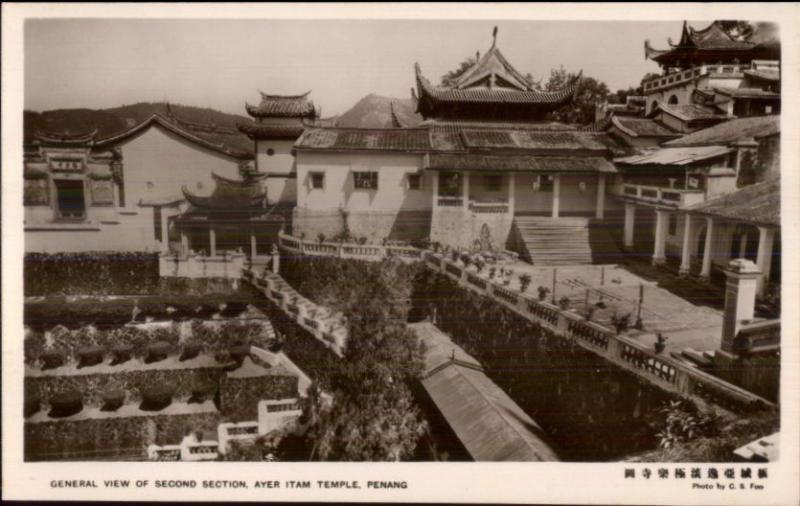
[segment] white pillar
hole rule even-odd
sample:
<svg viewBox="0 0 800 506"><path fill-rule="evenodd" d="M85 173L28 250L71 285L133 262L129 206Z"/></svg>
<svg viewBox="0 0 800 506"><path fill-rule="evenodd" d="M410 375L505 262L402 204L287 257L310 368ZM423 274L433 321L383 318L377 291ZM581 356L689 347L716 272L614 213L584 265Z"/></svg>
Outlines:
<svg viewBox="0 0 800 506"><path fill-rule="evenodd" d="M762 273L758 283L758 291L759 295L763 295L770 275L775 231L773 229L765 227L759 227L759 240L756 264L758 269Z"/></svg>
<svg viewBox="0 0 800 506"><path fill-rule="evenodd" d="M469 188L470 176L469 172L462 172L462 206L465 211L469 208Z"/></svg>
<svg viewBox="0 0 800 506"><path fill-rule="evenodd" d="M726 271L725 307L724 311L721 350L730 353L734 352L734 340L742 325L753 320L755 304L757 279L761 277L761 273L753 262L745 259L737 259L730 262Z"/></svg>
<svg viewBox="0 0 800 506"><path fill-rule="evenodd" d="M713 219L710 217L706 217L706 231L704 252L700 276L704 278L709 278L711 271L711 261L713 245L713 237L714 233L713 224Z"/></svg>
<svg viewBox="0 0 800 506"><path fill-rule="evenodd" d="M169 248L168 218L166 211L166 209L160 207L161 229L161 252L168 252Z"/></svg>
<svg viewBox="0 0 800 506"><path fill-rule="evenodd" d="M552 212L552 218L559 218L560 196L560 179L559 175L553 175L553 189Z"/></svg>
<svg viewBox="0 0 800 506"><path fill-rule="evenodd" d="M633 248L635 217L635 213L636 205L632 203L625 203L624 237L624 248Z"/></svg>
<svg viewBox="0 0 800 506"><path fill-rule="evenodd" d="M508 211L509 215L514 216L515 210L515 173L511 172L508 177Z"/></svg>
<svg viewBox="0 0 800 506"><path fill-rule="evenodd" d="M440 176L439 172L433 171L432 174L432 209L436 209L438 207L439 187L439 180Z"/></svg>
<svg viewBox="0 0 800 506"><path fill-rule="evenodd" d="M661 264L666 261L665 254L665 246L667 227L668 214L666 211L656 210L656 219L654 252L652 260L653 264Z"/></svg>
<svg viewBox="0 0 800 506"><path fill-rule="evenodd" d="M209 234L210 252L210 256L216 256L217 253L216 248L216 235L215 230L213 227L209 227Z"/></svg>
<svg viewBox="0 0 800 506"><path fill-rule="evenodd" d="M597 182L597 191L596 214L596 218L601 219L605 218L604 217L605 191L605 181L606 179L604 174L599 174Z"/></svg>
<svg viewBox="0 0 800 506"><path fill-rule="evenodd" d="M250 235L251 258L252 261L257 255L257 242L254 230Z"/></svg>
<svg viewBox="0 0 800 506"><path fill-rule="evenodd" d="M691 237L692 233L691 224L691 215L685 212L684 217L684 230L681 261L679 272L682 275L688 275L690 271L691 261Z"/></svg>

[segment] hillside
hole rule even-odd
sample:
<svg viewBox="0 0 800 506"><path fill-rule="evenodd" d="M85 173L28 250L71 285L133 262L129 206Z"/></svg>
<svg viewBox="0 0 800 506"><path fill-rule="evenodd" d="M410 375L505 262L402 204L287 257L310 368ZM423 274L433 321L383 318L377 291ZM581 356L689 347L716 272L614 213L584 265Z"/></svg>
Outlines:
<svg viewBox="0 0 800 506"><path fill-rule="evenodd" d="M411 99L401 99L381 96L371 93L363 98L347 111L338 117L336 123L338 127L359 128L390 128L394 126L392 121L391 104L394 103L395 111L405 126L414 126L423 120L415 111L416 107Z"/></svg>

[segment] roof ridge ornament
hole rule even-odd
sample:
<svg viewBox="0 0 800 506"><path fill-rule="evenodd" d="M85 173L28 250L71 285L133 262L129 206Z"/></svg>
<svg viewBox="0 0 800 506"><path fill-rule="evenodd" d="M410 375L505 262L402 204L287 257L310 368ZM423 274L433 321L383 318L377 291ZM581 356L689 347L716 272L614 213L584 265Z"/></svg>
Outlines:
<svg viewBox="0 0 800 506"><path fill-rule="evenodd" d="M493 40L491 48L493 49L496 45L497 38L498 32L498 27L499 26L495 25L493 31Z"/></svg>

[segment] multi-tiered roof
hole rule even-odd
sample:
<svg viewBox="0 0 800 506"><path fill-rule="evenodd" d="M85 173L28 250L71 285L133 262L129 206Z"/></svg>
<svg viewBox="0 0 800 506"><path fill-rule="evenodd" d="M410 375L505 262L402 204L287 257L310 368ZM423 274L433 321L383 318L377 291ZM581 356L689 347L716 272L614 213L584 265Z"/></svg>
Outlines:
<svg viewBox="0 0 800 506"><path fill-rule="evenodd" d="M574 79L562 89L553 91L541 91L536 89L531 81L513 67L496 46L496 31L495 40L487 53L480 58L448 86L435 86L423 75L419 64L415 64L418 101L418 112L426 118L457 120L520 121L540 120L547 113L563 107L571 102L577 89L578 78Z"/></svg>
<svg viewBox="0 0 800 506"><path fill-rule="evenodd" d="M780 58L780 45L774 33L770 33L770 25L756 26L752 33L744 37L736 37L723 28L721 21L715 21L705 28L700 30L694 29L684 21L680 42L674 44L668 39L670 49L662 50L652 49L649 41L645 41L645 57L655 61L664 68L687 68L695 65L723 63L736 63L747 64L754 60L776 60Z"/></svg>
<svg viewBox="0 0 800 506"><path fill-rule="evenodd" d="M239 130L254 139L296 139L303 131L307 122L312 122L318 118L318 112L313 103L308 97L311 91L297 95L274 95L261 92L261 102L256 107L246 102L246 109L249 115L254 118L255 123L237 124Z"/></svg>

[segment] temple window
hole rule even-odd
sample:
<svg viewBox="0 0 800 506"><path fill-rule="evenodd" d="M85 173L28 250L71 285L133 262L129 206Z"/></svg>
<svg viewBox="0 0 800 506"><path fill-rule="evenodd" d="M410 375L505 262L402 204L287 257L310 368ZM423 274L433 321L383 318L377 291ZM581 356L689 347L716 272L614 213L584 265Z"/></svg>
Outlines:
<svg viewBox="0 0 800 506"><path fill-rule="evenodd" d="M374 190L378 190L378 173L374 171L367 171L365 172L353 172L353 176L354 186L355 189Z"/></svg>
<svg viewBox="0 0 800 506"><path fill-rule="evenodd" d="M409 190L422 190L422 178L421 174L408 174L408 186Z"/></svg>
<svg viewBox="0 0 800 506"><path fill-rule="evenodd" d="M673 105L679 104L678 103L678 97L675 95L671 95L668 101L668 104Z"/></svg>
<svg viewBox="0 0 800 506"><path fill-rule="evenodd" d="M310 176L311 186L312 189L324 189L325 176L324 172L312 172L308 175Z"/></svg>
<svg viewBox="0 0 800 506"><path fill-rule="evenodd" d="M63 219L83 219L86 215L86 209L83 180L64 180L56 179L54 183L56 191L57 217Z"/></svg>

